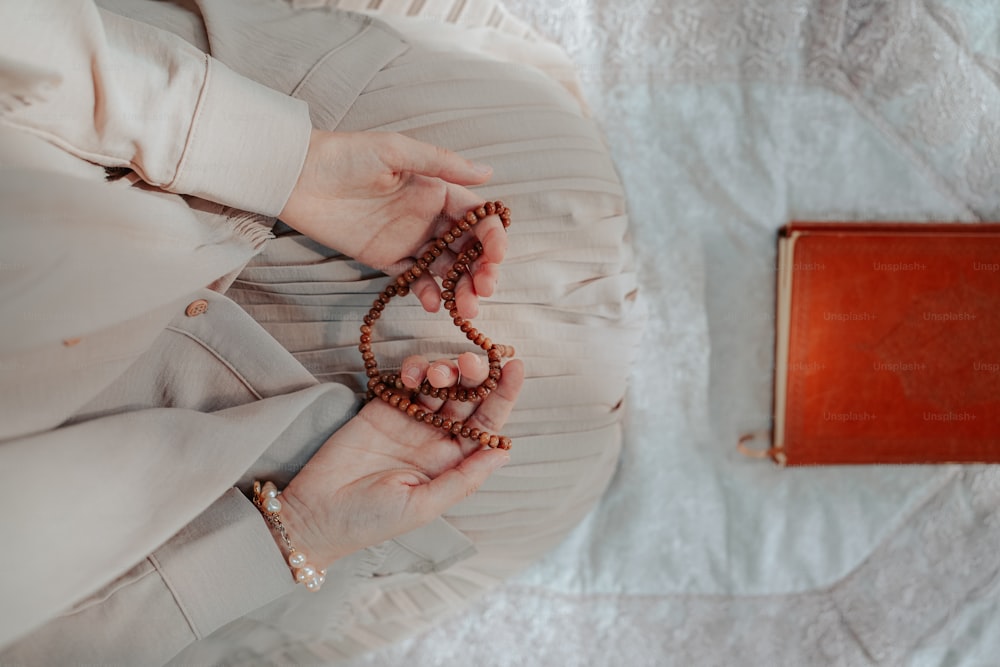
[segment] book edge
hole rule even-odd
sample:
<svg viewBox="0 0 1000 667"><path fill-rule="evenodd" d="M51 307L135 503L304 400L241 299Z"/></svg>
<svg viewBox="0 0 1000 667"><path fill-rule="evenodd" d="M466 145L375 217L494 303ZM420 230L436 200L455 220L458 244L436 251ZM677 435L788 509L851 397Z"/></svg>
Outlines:
<svg viewBox="0 0 1000 667"><path fill-rule="evenodd" d="M775 342L775 360L773 406L773 416L772 459L780 453L783 460L778 463L787 462L787 453L785 449L785 433L787 390L787 369L790 340L791 287L794 246L799 234L789 226L782 229L778 239L778 258L776 287Z"/></svg>
<svg viewBox="0 0 1000 667"><path fill-rule="evenodd" d="M958 222L942 222L938 221L921 223L896 221L861 222L793 220L781 228L784 235L803 232L814 233L865 234L876 232L909 233L935 235L946 234L995 235L1000 234L1000 222L978 222L974 223Z"/></svg>

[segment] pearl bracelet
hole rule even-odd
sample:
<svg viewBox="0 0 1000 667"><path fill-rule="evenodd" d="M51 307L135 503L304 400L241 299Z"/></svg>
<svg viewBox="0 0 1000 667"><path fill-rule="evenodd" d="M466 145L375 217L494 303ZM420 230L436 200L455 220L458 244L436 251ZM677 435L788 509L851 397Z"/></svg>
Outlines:
<svg viewBox="0 0 1000 667"><path fill-rule="evenodd" d="M279 533L288 552L287 562L291 569L296 582L301 583L310 591L317 592L325 581L326 569L318 570L308 563L307 557L293 546L284 526L280 521L279 514L282 508L281 503L277 496L281 493L271 481L266 482L254 481L253 490L253 503L259 509L268 525Z"/></svg>

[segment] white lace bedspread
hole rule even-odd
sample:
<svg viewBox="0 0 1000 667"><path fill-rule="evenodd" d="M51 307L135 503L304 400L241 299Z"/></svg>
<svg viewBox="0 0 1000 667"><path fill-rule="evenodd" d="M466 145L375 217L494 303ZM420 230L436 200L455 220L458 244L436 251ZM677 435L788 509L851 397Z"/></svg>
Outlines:
<svg viewBox="0 0 1000 667"><path fill-rule="evenodd" d="M768 426L771 388L775 230L790 219L1000 220L1000 8L991 0L785 0L506 0L510 13L562 45L579 67L583 92L605 130L629 194L651 319L645 346L648 359L635 369L627 447L617 479L600 507L557 552L459 617L419 637L355 661L355 667L388 665L571 666L860 666L873 665L982 667L1000 665L1000 470L989 467L889 467L782 470L735 454L739 433ZM472 1L357 2L378 12L431 13L532 33L510 16Z"/></svg>

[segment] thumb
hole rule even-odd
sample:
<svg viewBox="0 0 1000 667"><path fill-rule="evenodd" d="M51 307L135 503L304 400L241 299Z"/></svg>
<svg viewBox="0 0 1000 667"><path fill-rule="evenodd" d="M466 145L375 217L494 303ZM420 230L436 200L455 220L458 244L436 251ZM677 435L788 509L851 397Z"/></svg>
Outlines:
<svg viewBox="0 0 1000 667"><path fill-rule="evenodd" d="M441 179L447 182L460 185L474 185L486 182L492 174L492 169L488 166L474 163L447 149L412 139L403 135L391 135L391 151L388 165L395 170L408 172Z"/></svg>
<svg viewBox="0 0 1000 667"><path fill-rule="evenodd" d="M427 516L438 517L460 501L473 494L492 473L509 461L509 452L499 449L483 449L475 452L463 460L459 465L446 471L428 483L414 489L419 496L419 502Z"/></svg>

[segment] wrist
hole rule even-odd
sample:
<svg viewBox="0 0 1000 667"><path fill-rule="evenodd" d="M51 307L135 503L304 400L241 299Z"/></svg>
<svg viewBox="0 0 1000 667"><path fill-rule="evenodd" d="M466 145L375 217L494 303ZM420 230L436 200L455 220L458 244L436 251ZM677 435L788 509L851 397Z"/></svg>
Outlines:
<svg viewBox="0 0 1000 667"><path fill-rule="evenodd" d="M293 576L298 583L302 583L307 589L313 592L318 591L325 581L326 567L318 567L309 558L308 553L292 540L289 530L284 521L284 499L273 483L255 481L253 489L253 502L264 518L283 557L290 568Z"/></svg>
<svg viewBox="0 0 1000 667"><path fill-rule="evenodd" d="M321 522L316 518L310 507L297 492L298 488L294 480L282 492L280 497L283 505L282 518L287 531L294 538L299 549L309 557L310 561L323 568L327 568L337 560L346 554L339 552L330 542L320 526Z"/></svg>

